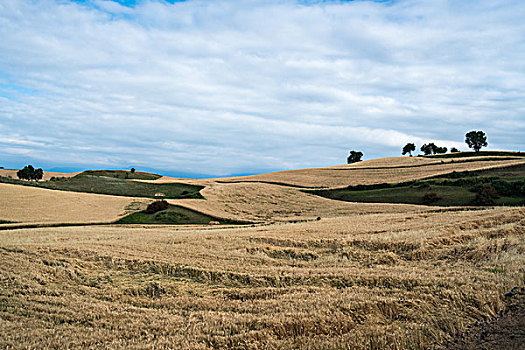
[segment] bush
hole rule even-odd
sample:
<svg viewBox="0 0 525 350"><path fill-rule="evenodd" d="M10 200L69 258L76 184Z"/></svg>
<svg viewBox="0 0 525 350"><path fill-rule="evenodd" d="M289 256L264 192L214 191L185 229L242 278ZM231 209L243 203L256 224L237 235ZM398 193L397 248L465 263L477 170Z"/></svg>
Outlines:
<svg viewBox="0 0 525 350"><path fill-rule="evenodd" d="M499 198L499 196L495 188L491 184L485 183L477 186L477 193L475 199L473 200L473 204L476 205L486 206L495 204L495 200Z"/></svg>
<svg viewBox="0 0 525 350"><path fill-rule="evenodd" d="M167 209L169 206L168 202L164 200L160 200L162 201L156 201L148 205L145 211L146 213L151 214Z"/></svg>
<svg viewBox="0 0 525 350"><path fill-rule="evenodd" d="M438 196L438 194L434 192L427 192L429 193L425 193L422 199L422 202L426 205L428 205L434 203L438 201L443 198Z"/></svg>

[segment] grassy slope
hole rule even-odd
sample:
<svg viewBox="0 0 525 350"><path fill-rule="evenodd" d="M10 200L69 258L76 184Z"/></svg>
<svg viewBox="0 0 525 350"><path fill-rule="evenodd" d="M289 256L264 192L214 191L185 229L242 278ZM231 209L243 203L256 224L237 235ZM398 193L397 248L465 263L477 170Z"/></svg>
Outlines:
<svg viewBox="0 0 525 350"><path fill-rule="evenodd" d="M235 224L239 222L232 220L218 218L204 214L194 210L175 205L170 205L168 209L151 214L149 214L144 211L133 213L117 221L118 224L174 224L178 225L189 224L208 224L213 221L216 221L222 224Z"/></svg>
<svg viewBox="0 0 525 350"><path fill-rule="evenodd" d="M512 193L504 192L500 193L500 197L496 200L495 205L525 205L525 198L520 188L525 182L525 165L521 165L498 169L493 169L470 172L453 173L434 177L428 180L420 180L396 184L384 184L364 186L351 186L341 189L308 191L327 198L345 201L371 203L390 203L425 204L422 197L428 193L436 193L441 199L431 205L446 206L466 206L471 204L475 197L475 187L477 183L489 182L495 185L498 190L497 183L504 185L509 185L513 183L520 183Z"/></svg>
<svg viewBox="0 0 525 350"><path fill-rule="evenodd" d="M123 179L127 179L150 180L154 180L158 179L162 177L161 175L151 173L143 172L136 172L132 173L131 171L121 170L87 170L76 176L88 175L109 177Z"/></svg>
<svg viewBox="0 0 525 350"><path fill-rule="evenodd" d="M112 177L98 176L80 174L71 178L59 178L53 181L33 182L0 177L0 182L29 186L33 186L47 189L78 192L93 193L120 196L154 198L156 193L164 193L167 199L191 198L198 199L203 198L199 192L204 187L200 186L179 183L157 184L126 180Z"/></svg>

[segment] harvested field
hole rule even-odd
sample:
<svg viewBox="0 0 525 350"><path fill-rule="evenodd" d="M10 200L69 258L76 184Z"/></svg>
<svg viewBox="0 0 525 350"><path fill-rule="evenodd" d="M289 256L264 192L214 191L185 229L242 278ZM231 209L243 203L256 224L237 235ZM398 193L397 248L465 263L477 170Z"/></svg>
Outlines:
<svg viewBox="0 0 525 350"><path fill-rule="evenodd" d="M131 205L133 201L137 203L142 200L130 198L107 196L94 194L57 191L31 187L7 184L0 184L0 219L20 223L76 223L109 222L116 220L130 209L134 207L140 208L138 204Z"/></svg>
<svg viewBox="0 0 525 350"><path fill-rule="evenodd" d="M430 210L435 208L401 204L380 204L348 203L327 199L311 194L302 192L296 188L270 184L244 182L242 183L211 183L201 192L207 200L169 200L170 203L177 204L214 216L236 220L263 222L304 220L312 220L318 217L333 217L372 213L395 213L415 211Z"/></svg>
<svg viewBox="0 0 525 350"><path fill-rule="evenodd" d="M457 160L453 161L449 159L436 161L435 159L421 158L397 157L399 158L386 158L386 160L374 160L362 162L355 164L324 168L293 170L252 176L233 178L215 179L222 182L262 182L303 187L333 188L360 184L393 183L401 182L439 175L454 171L479 170L525 163L525 159L521 158L500 160L499 161L478 159L461 162Z"/></svg>
<svg viewBox="0 0 525 350"><path fill-rule="evenodd" d="M244 349L341 348L364 349L427 349L444 344L476 322L494 317L505 305L503 294L515 285L523 286L525 274L525 208L498 208L488 210L430 213L364 214L305 223L222 229L204 228L95 226L3 231L0 235L0 341L0 348L159 348L204 349L240 348Z"/></svg>

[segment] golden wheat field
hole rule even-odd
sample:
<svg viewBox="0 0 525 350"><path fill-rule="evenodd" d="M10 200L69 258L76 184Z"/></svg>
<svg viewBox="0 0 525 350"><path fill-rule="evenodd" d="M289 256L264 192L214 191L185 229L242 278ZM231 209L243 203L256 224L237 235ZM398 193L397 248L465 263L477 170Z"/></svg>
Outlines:
<svg viewBox="0 0 525 350"><path fill-rule="evenodd" d="M0 219L20 223L75 223L108 222L115 220L129 211L128 209L133 207L132 203L142 200L121 197L82 193L59 191L8 184L0 184L1 199L0 204Z"/></svg>
<svg viewBox="0 0 525 350"><path fill-rule="evenodd" d="M525 286L525 208L440 208L427 206L340 202L308 194L288 185L342 187L350 184L404 181L454 171L499 167L524 161L520 159L455 163L407 157L368 161L357 165L276 173L254 177L200 180L162 179L207 185L201 192L206 200L189 199L169 201L223 218L256 221L254 225L96 225L7 229L5 223L0 231L0 348L111 349L440 349L479 321L491 320L507 305L503 294L514 286ZM0 219L22 222L63 223L113 221L126 212L141 210L149 200L38 189L33 187L0 184Z"/></svg>
<svg viewBox="0 0 525 350"><path fill-rule="evenodd" d="M162 227L64 227L5 231L1 233L0 348L70 348L277 349L303 348L308 349L425 349L440 345L477 320L493 317L503 304L502 293L515 285L523 285L525 258L524 208L496 209L444 213L368 214L303 223L222 229Z"/></svg>
<svg viewBox="0 0 525 350"><path fill-rule="evenodd" d="M252 176L224 179L219 181L234 182L266 182L303 187L315 187L330 188L361 184L371 184L389 182L401 182L449 173L453 171L479 170L525 163L524 157L513 159L493 161L489 160L466 161L448 160L439 161L426 159L415 164L405 158L397 157L387 158L385 162L377 161L371 161L369 166L366 161L354 164L325 168L306 169L286 171Z"/></svg>
<svg viewBox="0 0 525 350"><path fill-rule="evenodd" d="M302 192L296 188L271 184L254 182L224 183L214 182L201 191L206 200L191 199L177 200L169 200L169 202L187 207L213 216L257 222L272 222L302 220L312 220L318 217L335 217L369 213L395 213L426 210L434 209L430 207L421 208L420 206L401 204L361 203L352 203L332 200Z"/></svg>
<svg viewBox="0 0 525 350"><path fill-rule="evenodd" d="M525 163L525 159L467 162L459 163L448 160L444 163L432 159L415 157L393 157L328 168L294 170L254 176L223 179L192 180L191 183L205 185L205 189L201 192L207 200L174 200L170 201L214 216L251 221L264 222L299 220L310 220L319 217L334 217L367 213L380 213L409 212L415 210L432 210L435 208L398 204L381 204L351 203L330 200L302 192L299 188L288 185L311 187L342 187L350 185L382 183L386 182L393 183L418 179L448 173L453 171L478 170ZM173 180L160 178L161 182L182 181L179 179Z"/></svg>

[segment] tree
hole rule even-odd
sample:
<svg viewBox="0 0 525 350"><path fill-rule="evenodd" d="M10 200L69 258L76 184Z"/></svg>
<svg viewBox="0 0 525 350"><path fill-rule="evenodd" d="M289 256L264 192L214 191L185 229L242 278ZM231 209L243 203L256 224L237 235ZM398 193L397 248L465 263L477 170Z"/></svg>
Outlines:
<svg viewBox="0 0 525 350"><path fill-rule="evenodd" d="M37 180L42 179L43 175L43 170L40 168L35 170L35 168L31 165L27 165L22 169L17 172L17 177L20 179L33 180Z"/></svg>
<svg viewBox="0 0 525 350"><path fill-rule="evenodd" d="M434 153L437 154L443 154L447 152L447 147L437 147L434 149Z"/></svg>
<svg viewBox="0 0 525 350"><path fill-rule="evenodd" d="M33 178L35 169L34 168L32 165L27 165L22 169L17 172L17 177L20 179L30 180Z"/></svg>
<svg viewBox="0 0 525 350"><path fill-rule="evenodd" d="M420 149L424 154L425 155L429 155L434 154L437 147L436 146L434 143L430 143L428 144L424 144Z"/></svg>
<svg viewBox="0 0 525 350"><path fill-rule="evenodd" d="M134 169L136 168L131 168L130 170L132 174L134 174L136 170Z"/></svg>
<svg viewBox="0 0 525 350"><path fill-rule="evenodd" d="M43 178L43 170L40 168L39 168L34 171L33 178L31 179L37 180L37 181Z"/></svg>
<svg viewBox="0 0 525 350"><path fill-rule="evenodd" d="M452 153L456 153L460 152L457 148L453 147L450 149L451 154Z"/></svg>
<svg viewBox="0 0 525 350"><path fill-rule="evenodd" d="M415 151L416 149L416 147L414 143L408 143L403 147L402 151L402 155L404 155L408 153L410 156L411 158L412 156L412 151Z"/></svg>
<svg viewBox="0 0 525 350"><path fill-rule="evenodd" d="M347 159L347 163L349 164L361 161L361 159L363 155L363 153L359 151L356 151L352 150L349 155Z"/></svg>
<svg viewBox="0 0 525 350"><path fill-rule="evenodd" d="M482 131L469 131L465 136L465 141L469 148L473 148L475 152L479 152L479 151L482 147L486 147L488 145L486 136L484 132Z"/></svg>

